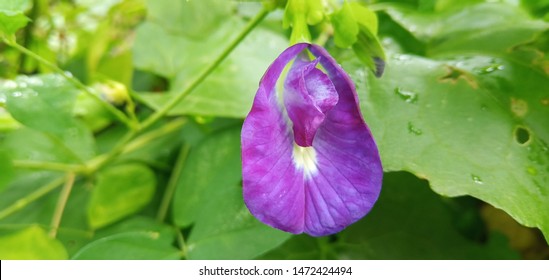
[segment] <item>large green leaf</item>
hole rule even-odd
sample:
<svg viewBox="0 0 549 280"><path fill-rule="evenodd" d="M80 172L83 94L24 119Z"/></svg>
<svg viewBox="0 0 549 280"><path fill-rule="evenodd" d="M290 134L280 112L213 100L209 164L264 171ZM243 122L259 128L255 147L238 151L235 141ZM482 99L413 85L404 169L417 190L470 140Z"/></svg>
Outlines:
<svg viewBox="0 0 549 280"><path fill-rule="evenodd" d="M332 239L317 239L305 236L295 236L279 248L263 256L264 259L383 259L514 259L519 257L517 253L510 250L506 240L502 236L494 235L490 237L487 243L482 244L466 239L457 230L449 207L441 198L430 190L426 181L420 180L408 173L403 172L385 173L382 192L372 211L360 221L350 226Z"/></svg>
<svg viewBox="0 0 549 280"><path fill-rule="evenodd" d="M214 21L206 25L217 26L209 33L201 34L200 39L188 36L184 33L174 32L170 29L176 26L182 26L165 9L154 11L155 18L161 17L162 13L166 13L166 19L159 22L148 20L137 29L136 41L134 47L134 62L136 67L165 77L170 80L170 92L143 94L143 100L150 106L157 109L186 87L213 61L246 24L237 16L229 16L223 13L210 20ZM257 84L266 68L287 45L283 37L262 27L258 27L247 36L234 51L208 78L170 112L171 115L188 114L195 114L215 116L242 117L248 113L254 95L257 89ZM194 5L204 5L208 7L206 2L194 1ZM223 14L223 22L217 19Z"/></svg>
<svg viewBox="0 0 549 280"><path fill-rule="evenodd" d="M15 81L6 81L0 84L0 98L6 98L7 109L15 119L24 125L35 130L45 133L45 137L54 137L53 141L56 145L69 150L77 158L81 160L90 159L95 153L94 141L91 133L84 124L72 117L72 110L76 97L77 91L70 83L60 76L56 75L44 75L40 76L18 76Z"/></svg>
<svg viewBox="0 0 549 280"><path fill-rule="evenodd" d="M473 52L478 53L501 53L507 51L516 44L530 40L539 32L545 30L549 27L549 23L539 20L532 20L528 14L519 8L510 5L498 3L483 3L475 5L453 9L449 9L440 13L428 13L420 11L415 11L408 8L396 5L389 5L385 10L392 18L416 37L428 45L428 55L447 53Z"/></svg>
<svg viewBox="0 0 549 280"><path fill-rule="evenodd" d="M261 223L251 216L242 199L241 185L240 136L240 128L231 128L211 135L191 151L183 168L174 198L173 215L176 224L180 226L187 226L194 223L188 242L188 259L250 259L277 246L289 237L289 234L271 228Z"/></svg>
<svg viewBox="0 0 549 280"><path fill-rule="evenodd" d="M50 259L67 259L68 257L66 250L60 242L48 236L44 229L38 226L34 225L25 228L21 230L8 232L8 233L0 231L0 259L25 260Z"/></svg>
<svg viewBox="0 0 549 280"><path fill-rule="evenodd" d="M549 120L549 111L547 105L549 82L547 75L529 67L500 58L477 56L450 61L437 61L406 55L392 55L385 78L376 79L363 70L361 66L342 57L340 61L354 79L362 102L361 108L379 146L385 171L406 170L429 180L433 189L444 196L471 195L504 210L521 223L527 226L540 228L549 240L549 217L547 213L549 202L549 132L546 128Z"/></svg>
<svg viewBox="0 0 549 280"><path fill-rule="evenodd" d="M112 223L136 212L141 209L150 202L154 194L156 183L156 179L154 173L146 166L139 164L129 164L119 165L110 167L100 172L97 176L97 183L92 193L88 207L88 219L89 223L92 228L99 228Z"/></svg>
<svg viewBox="0 0 549 280"><path fill-rule="evenodd" d="M226 132L218 132L207 138L195 148L191 150L178 181L174 199L173 217L176 224L183 227L188 226L197 221L207 197L213 192L217 197L217 191L237 186L241 179L240 142L236 129L234 127Z"/></svg>
<svg viewBox="0 0 549 280"><path fill-rule="evenodd" d="M160 232L154 231L136 231L132 232L128 232L111 235L97 240L86 245L72 257L72 259L83 260L161 260L180 259L181 253L161 236Z"/></svg>
<svg viewBox="0 0 549 280"><path fill-rule="evenodd" d="M217 0L185 1L186 0L146 0L148 13L147 16L148 21L156 23L163 26L171 32L169 33L174 33L200 40L207 37L217 29L231 13L235 3L231 1Z"/></svg>
<svg viewBox="0 0 549 280"><path fill-rule="evenodd" d="M338 249L340 258L377 259L517 259L519 255L509 249L507 242L502 236L492 236L486 244L478 244L466 239L457 231L448 207L440 198L430 190L426 181L419 180L408 173L386 173L382 193L376 205L370 214L341 233Z"/></svg>
<svg viewBox="0 0 549 280"><path fill-rule="evenodd" d="M27 160L53 162L63 162L67 163L81 161L78 157L62 143L60 139L51 135L24 127L5 135L4 143L1 144L9 153L14 160Z"/></svg>

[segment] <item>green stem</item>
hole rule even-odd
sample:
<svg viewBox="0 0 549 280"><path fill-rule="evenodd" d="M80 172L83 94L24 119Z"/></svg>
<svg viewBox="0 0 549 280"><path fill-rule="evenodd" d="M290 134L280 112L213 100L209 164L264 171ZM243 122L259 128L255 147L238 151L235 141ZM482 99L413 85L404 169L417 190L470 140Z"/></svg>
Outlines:
<svg viewBox="0 0 549 280"><path fill-rule="evenodd" d="M53 215L49 234L51 238L55 238L57 234L63 213L67 202L73 187L75 179L75 173L68 173L66 177L65 183L61 192Z"/></svg>
<svg viewBox="0 0 549 280"><path fill-rule="evenodd" d="M175 232L176 230L177 238L177 242L181 251L181 254L182 258L187 258L187 253L188 251L187 246L182 233L178 228L174 227Z"/></svg>
<svg viewBox="0 0 549 280"><path fill-rule="evenodd" d="M51 162L30 161L28 160L14 160L13 163L14 167L18 168L27 169L33 169L46 170L59 171L79 173L87 173L88 170L86 166L80 165Z"/></svg>
<svg viewBox="0 0 549 280"><path fill-rule="evenodd" d="M87 163L90 173L94 173L106 164L116 157L122 153L128 143L138 134L138 130L131 130L123 136L123 137L110 152L98 156L92 159Z"/></svg>
<svg viewBox="0 0 549 280"><path fill-rule="evenodd" d="M137 125L131 121L127 116L117 109L112 105L104 100L97 94L93 93L90 88L83 84L77 79L72 76L71 74L64 71L53 63L43 58L39 55L21 45L16 42L8 40L4 40L6 44L7 44L28 56L31 57L54 71L75 85L79 89L85 92L101 104L101 105L118 119L130 128L135 129Z"/></svg>
<svg viewBox="0 0 549 280"><path fill-rule="evenodd" d="M183 144L180 150L176 163L174 167L165 191L160 205L158 210L157 217L157 222L163 222L167 215L169 208L171 202L177 185L178 180L180 177L183 166L189 153L190 147L188 144Z"/></svg>
<svg viewBox="0 0 549 280"><path fill-rule="evenodd" d="M178 94L166 104L161 109L157 111L144 121L142 127L146 128L153 124L168 113L168 112L205 80L219 65L239 44L267 15L269 12L267 8L263 8L247 25L241 32L223 51L207 68L203 70L197 78L191 82L187 88Z"/></svg>
<svg viewBox="0 0 549 280"><path fill-rule="evenodd" d="M91 174L119 155L131 152L144 146L148 143L157 138L161 137L178 129L186 124L187 120L179 118L165 125L158 129L142 135L142 136L132 141L138 134L141 130L130 131L124 136L110 152L93 158L87 165L87 172Z"/></svg>
<svg viewBox="0 0 549 280"><path fill-rule="evenodd" d="M6 208L0 211L0 220L14 213L40 198L59 187L65 180L65 177L60 177L41 187L35 191L24 197L16 201L12 204Z"/></svg>
<svg viewBox="0 0 549 280"><path fill-rule="evenodd" d="M181 118L170 122L164 125L158 129L142 135L130 142L125 146L121 152L122 154L129 153L142 147L149 143L153 140L168 134L179 129L187 123L187 119Z"/></svg>

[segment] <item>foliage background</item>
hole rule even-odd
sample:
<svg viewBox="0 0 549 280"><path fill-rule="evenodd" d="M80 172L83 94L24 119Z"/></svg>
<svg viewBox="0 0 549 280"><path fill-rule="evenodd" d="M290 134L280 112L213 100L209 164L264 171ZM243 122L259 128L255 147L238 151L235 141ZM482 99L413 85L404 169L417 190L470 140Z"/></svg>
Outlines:
<svg viewBox="0 0 549 280"><path fill-rule="evenodd" d="M80 0L7 0L0 3L0 159L0 259L444 259L549 259L549 218L549 62L548 1L520 0L481 1L423 0L381 1L358 1L378 16L367 22L354 10L356 23L340 1L306 1L310 34L313 41L324 45L353 77L361 100L361 110L378 143L385 172L382 193L371 214L338 234L322 238L295 236L264 226L251 216L243 203L241 193L240 126L248 111L263 71L297 34L283 28L283 18L298 18L301 13L284 8L283 2L242 39L239 34L261 13L262 5L256 1ZM387 67L382 78L376 78L363 51L384 52L374 44L378 39L385 52ZM355 24L363 24L373 33L375 41L357 41ZM217 66L231 42L237 42L236 48ZM295 31L299 21L289 21ZM172 108L165 107L181 98Z"/></svg>

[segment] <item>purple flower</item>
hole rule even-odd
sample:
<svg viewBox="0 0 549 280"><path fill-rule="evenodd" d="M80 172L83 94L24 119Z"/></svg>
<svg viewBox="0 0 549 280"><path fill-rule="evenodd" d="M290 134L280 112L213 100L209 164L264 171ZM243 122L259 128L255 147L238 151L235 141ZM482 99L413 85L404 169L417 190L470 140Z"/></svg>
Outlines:
<svg viewBox="0 0 549 280"><path fill-rule="evenodd" d="M245 202L251 213L262 222L278 229L296 234L306 233L315 237L336 233L360 219L371 210L380 193L383 173L379 155L375 142L361 114L354 85L350 78L325 49L317 45L301 43L287 48L271 65L262 78L251 110L244 122L242 131L243 192ZM283 70L292 60L294 61L284 80L282 94L278 93L277 83Z"/></svg>

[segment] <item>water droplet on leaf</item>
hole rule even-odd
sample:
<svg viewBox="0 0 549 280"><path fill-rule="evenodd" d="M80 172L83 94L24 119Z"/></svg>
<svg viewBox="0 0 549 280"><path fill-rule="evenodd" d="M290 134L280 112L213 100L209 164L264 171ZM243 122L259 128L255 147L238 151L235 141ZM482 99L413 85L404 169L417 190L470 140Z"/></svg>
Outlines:
<svg viewBox="0 0 549 280"><path fill-rule="evenodd" d="M16 86L18 86L16 82L11 80L7 80L2 83L2 87L6 88L7 89L13 89L18 87Z"/></svg>
<svg viewBox="0 0 549 280"><path fill-rule="evenodd" d="M498 70L502 70L505 69L504 65L498 64L494 64L481 68L477 68L475 72L478 74L488 74Z"/></svg>
<svg viewBox="0 0 549 280"><path fill-rule="evenodd" d="M484 184L484 183L481 178L477 175L471 174L471 177L474 183L481 185Z"/></svg>

